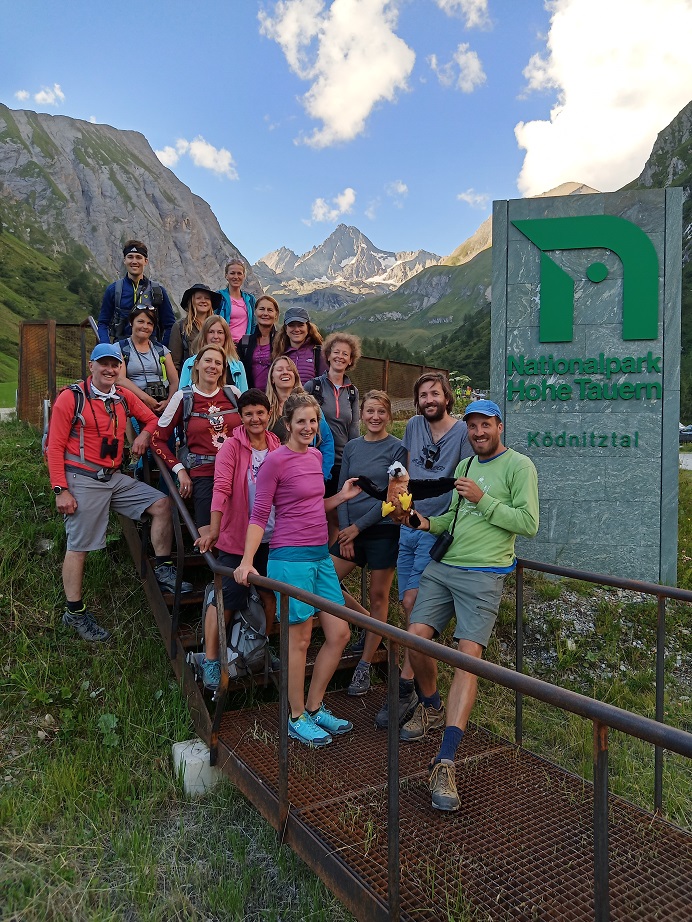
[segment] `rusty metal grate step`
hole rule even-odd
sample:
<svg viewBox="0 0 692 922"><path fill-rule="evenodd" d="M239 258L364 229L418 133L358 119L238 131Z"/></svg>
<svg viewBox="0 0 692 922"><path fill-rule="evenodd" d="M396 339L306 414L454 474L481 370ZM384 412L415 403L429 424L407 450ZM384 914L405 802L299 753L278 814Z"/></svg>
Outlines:
<svg viewBox="0 0 692 922"><path fill-rule="evenodd" d="M469 728L457 761L457 781L463 809L457 814L441 814L431 809L427 784L427 763L436 750L439 734L421 743L400 745L400 845L402 909L404 918L437 921L462 917L499 920L547 920L574 922L593 919L592 820L592 786L576 777L477 728ZM316 752L290 742L289 798L301 821L377 895L387 900L387 816L386 733L374 729L374 715L385 695L379 689L363 699L349 699L342 691L329 696L331 709L354 722L355 732ZM655 919L690 922L692 901L692 836L613 796L610 809L610 869L611 919L626 922ZM226 713L221 724L220 741L275 793L278 773L278 704Z"/></svg>

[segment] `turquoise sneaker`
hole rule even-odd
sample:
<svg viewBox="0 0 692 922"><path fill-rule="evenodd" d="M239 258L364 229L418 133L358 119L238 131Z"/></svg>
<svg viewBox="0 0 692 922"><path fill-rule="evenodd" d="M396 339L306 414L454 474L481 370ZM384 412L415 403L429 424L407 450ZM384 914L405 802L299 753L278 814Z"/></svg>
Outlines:
<svg viewBox="0 0 692 922"><path fill-rule="evenodd" d="M288 722L288 731L289 737L298 741L311 748L318 748L328 745L332 742L332 738L330 734L316 724L313 718L305 711L300 717L295 720L289 717Z"/></svg>
<svg viewBox="0 0 692 922"><path fill-rule="evenodd" d="M353 730L353 725L350 721L336 717L322 704L318 712L311 716L314 723L320 728L333 735L341 735Z"/></svg>
<svg viewBox="0 0 692 922"><path fill-rule="evenodd" d="M204 688L213 691L217 689L221 680L221 675L220 662L217 660L208 660L205 658L202 663L202 672Z"/></svg>

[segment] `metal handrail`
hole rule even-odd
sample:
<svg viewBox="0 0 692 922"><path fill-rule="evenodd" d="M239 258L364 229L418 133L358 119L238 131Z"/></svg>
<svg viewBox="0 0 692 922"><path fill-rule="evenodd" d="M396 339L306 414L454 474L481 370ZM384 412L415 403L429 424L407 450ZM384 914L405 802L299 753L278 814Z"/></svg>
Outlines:
<svg viewBox="0 0 692 922"><path fill-rule="evenodd" d="M286 583L253 574L248 581L262 588L280 593L280 697L278 802L277 827L283 836L290 810L288 795L288 741L287 726L288 704L288 596L293 597L389 640L388 706L390 715L397 713L398 685L396 681L399 645L515 691L519 697L525 695L593 721L594 748L594 918L599 922L609 921L608 810L608 727L692 759L692 734L561 687L419 637ZM390 719L388 729L388 881L389 919L400 919L398 842L399 832L398 723ZM521 559L518 563L517 597L523 607L523 568L529 568L692 602L692 592L654 584L590 573ZM199 534L165 464L155 456L162 477L185 525L195 538ZM222 662L222 674L210 750L215 761L219 725L228 689L227 663ZM232 576L234 571L218 563L208 551L204 556L215 577L218 595L221 576ZM219 617L220 647L225 651L223 619Z"/></svg>

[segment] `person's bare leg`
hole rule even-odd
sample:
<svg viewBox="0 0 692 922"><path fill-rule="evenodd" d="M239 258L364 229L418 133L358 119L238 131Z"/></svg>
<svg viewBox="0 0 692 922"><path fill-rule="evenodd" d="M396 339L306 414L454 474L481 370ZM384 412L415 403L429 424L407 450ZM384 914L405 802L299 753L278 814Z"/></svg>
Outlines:
<svg viewBox="0 0 692 922"><path fill-rule="evenodd" d="M82 597L82 593L83 581L87 552L68 551L65 554L62 570L62 577L65 594L68 602L78 602Z"/></svg>
<svg viewBox="0 0 692 922"><path fill-rule="evenodd" d="M215 605L209 605L206 610L204 627L205 649L205 656L207 660L218 660L219 656L219 639L217 610ZM225 623L228 625L232 611L224 609L224 615Z"/></svg>
<svg viewBox="0 0 692 922"><path fill-rule="evenodd" d="M315 711L320 707L328 684L331 680L338 666L345 648L350 638L350 633L348 623L321 610L318 615L325 637L325 641L319 651L314 666L306 703L308 711Z"/></svg>
<svg viewBox="0 0 692 922"><path fill-rule="evenodd" d="M371 616L381 622L386 623L388 618L391 585L394 573L394 568L382 570L371 570L370 585L370 612ZM362 657L363 661L370 663L379 645L381 637L373 632L367 632Z"/></svg>
<svg viewBox="0 0 692 922"><path fill-rule="evenodd" d="M276 597L273 591L258 589L259 595L265 612L266 624L265 634L268 638L273 630L275 624L277 607L276 602Z"/></svg>
<svg viewBox="0 0 692 922"><path fill-rule="evenodd" d="M418 593L418 588L405 590L401 603L405 614L406 622L406 629L409 629L411 614L413 610ZM404 649L403 663L400 675L401 679L412 680L414 677L414 671L410 661L409 650Z"/></svg>
<svg viewBox="0 0 692 922"><path fill-rule="evenodd" d="M312 616L303 622L289 625L288 678L288 696L291 716L294 721L305 712L305 688L306 656L310 641L312 629Z"/></svg>
<svg viewBox="0 0 692 922"><path fill-rule="evenodd" d="M173 536L171 510L168 497L162 497L144 511L151 516L150 537L155 556L163 556L171 553Z"/></svg>
<svg viewBox="0 0 692 922"><path fill-rule="evenodd" d="M447 700L447 726L455 726L465 732L469 717L476 699L478 679L476 675L460 669L455 669ZM473 657L482 658L484 650L482 646L474 642L466 640L460 640L458 644L459 651Z"/></svg>
<svg viewBox="0 0 692 922"><path fill-rule="evenodd" d="M429 697L435 693L437 686L437 661L414 650L409 650L411 666L422 695ZM409 626L408 631L413 635L430 640L434 638L434 631L432 627L422 623L414 623Z"/></svg>

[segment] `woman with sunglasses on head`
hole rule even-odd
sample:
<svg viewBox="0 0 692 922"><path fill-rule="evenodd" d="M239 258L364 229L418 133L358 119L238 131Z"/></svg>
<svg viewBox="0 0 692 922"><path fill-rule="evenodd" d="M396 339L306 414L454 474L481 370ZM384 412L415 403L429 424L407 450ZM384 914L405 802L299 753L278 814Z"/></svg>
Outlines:
<svg viewBox="0 0 692 922"><path fill-rule="evenodd" d="M248 292L241 289L246 277L246 268L244 262L239 258L231 258L225 265L224 274L228 284L218 291L223 301L214 311L224 318L229 326L234 344L238 343L244 335L253 334L255 327L255 297Z"/></svg>
<svg viewBox="0 0 692 922"><path fill-rule="evenodd" d="M248 389L245 369L239 358L226 321L221 316L211 315L204 322L194 343L195 355L190 356L182 366L180 377L180 388L189 386L192 382L191 375L197 349L209 344L219 345L225 352L227 364L227 384L234 385L241 393Z"/></svg>
<svg viewBox="0 0 692 922"><path fill-rule="evenodd" d="M254 332L243 336L237 346L239 356L245 368L248 386L266 390L269 368L272 361L272 349L277 330L276 325L279 319L279 304L272 296L264 295L255 300L255 318L256 324Z"/></svg>
<svg viewBox="0 0 692 922"><path fill-rule="evenodd" d="M261 542L273 505L275 514L267 568L267 577L295 585L338 604L343 604L343 596L327 545L326 511L358 495L360 489L349 479L335 496L325 499L320 455L311 445L317 433L320 410L316 400L307 394L296 394L287 399L284 409L285 424L289 434L287 443L268 455L258 474L255 501L247 532L243 557L234 574L237 582L248 586L248 574L258 574L252 562ZM323 697L338 665L349 637L348 623L323 611L317 612L325 639L316 658L307 697L305 693L306 656L311 637L314 606L289 597L288 695L290 708L288 736L312 748L330 744L334 735L340 735L354 729L350 722L336 717L324 707Z"/></svg>
<svg viewBox="0 0 692 922"><path fill-rule="evenodd" d="M174 393L152 437L151 446L177 478L181 497L186 498L192 497L194 505L194 521L202 535L210 523L215 459L222 444L241 423L237 405L238 391L232 386L225 385L227 370L225 351L219 345L209 344L202 347L195 357L192 372L192 385ZM177 458L166 444L176 427L182 439Z"/></svg>
<svg viewBox="0 0 692 922"><path fill-rule="evenodd" d="M288 441L289 434L283 416L284 405L291 394L305 392L301 384L297 368L293 361L286 356L280 356L273 361L270 367L266 391L270 404L269 430L275 434L284 445ZM332 474L334 459L334 441L332 433L322 413L319 415L319 430L315 445L321 453L324 480L328 482Z"/></svg>
<svg viewBox="0 0 692 922"><path fill-rule="evenodd" d="M177 389L178 375L169 348L154 339L154 333L157 321L156 311L145 305L138 305L130 313L131 335L117 343L123 357L118 384L136 394L152 412L160 416L167 404L173 392Z"/></svg>
<svg viewBox="0 0 692 922"><path fill-rule="evenodd" d="M272 354L274 358L284 355L288 355L298 368L301 384L321 374L326 368L321 349L322 337L317 328L311 321L307 310L299 307L291 307L286 312L283 324L274 341Z"/></svg>
<svg viewBox="0 0 692 922"><path fill-rule="evenodd" d="M337 576L341 582L356 566L363 568L367 566L370 571L369 614L381 622L386 622L389 608L389 595L397 561L399 545L399 526L389 518L382 518L382 502L362 493L338 507L339 532L337 540L330 549ZM381 489L386 489L389 481L388 468L396 461L406 464L407 452L401 441L388 433L387 427L392 421L391 401L385 392L371 389L361 401L361 417L365 427L365 435L348 442L344 449L340 475L340 487L352 477L366 475ZM370 668L373 656L380 642L379 635L366 632L361 660L356 667L348 691L349 696L364 696L370 688ZM346 599L349 606L361 611L361 607Z"/></svg>
<svg viewBox="0 0 692 922"><path fill-rule="evenodd" d="M176 369L180 375L183 364L193 352L192 343L198 335L205 320L220 308L222 300L221 294L211 290L208 286L201 283L196 283L184 292L180 304L186 315L174 324L170 337L170 347Z"/></svg>

